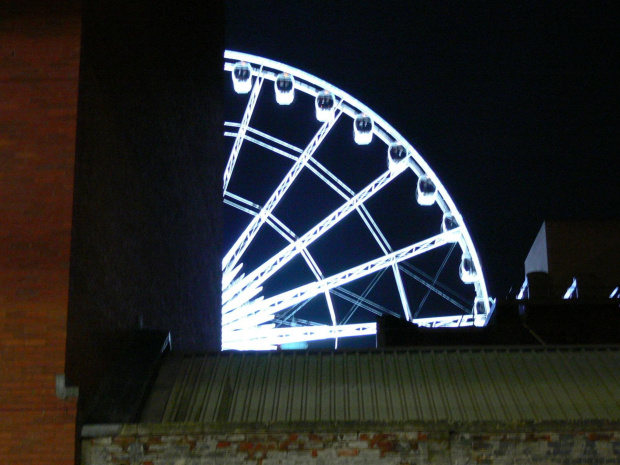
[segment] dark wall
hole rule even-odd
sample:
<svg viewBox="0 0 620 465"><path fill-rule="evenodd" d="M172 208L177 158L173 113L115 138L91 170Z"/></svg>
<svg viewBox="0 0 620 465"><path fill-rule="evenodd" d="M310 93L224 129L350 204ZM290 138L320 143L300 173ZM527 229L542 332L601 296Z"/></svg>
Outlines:
<svg viewBox="0 0 620 465"><path fill-rule="evenodd" d="M378 319L377 340L380 348L406 346L491 346L552 345L597 345L620 344L620 314L617 303L610 299L600 302L573 300L541 300L506 300L498 301L490 321L486 327L434 328L419 327L412 323L386 315Z"/></svg>
<svg viewBox="0 0 620 465"><path fill-rule="evenodd" d="M223 1L193 2L135 0L115 1L89 2L84 5L78 107L74 203L71 254L67 352L67 375L70 382L79 385L82 399L89 397L110 360L119 339L130 330L143 328L171 332L173 350L220 350L221 249L221 182L224 164L221 147L224 28Z"/></svg>

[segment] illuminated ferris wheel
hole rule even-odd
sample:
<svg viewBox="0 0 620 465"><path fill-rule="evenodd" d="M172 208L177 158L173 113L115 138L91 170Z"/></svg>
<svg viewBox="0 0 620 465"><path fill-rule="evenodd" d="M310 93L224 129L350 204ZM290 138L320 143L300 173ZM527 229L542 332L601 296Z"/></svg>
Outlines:
<svg viewBox="0 0 620 465"><path fill-rule="evenodd" d="M303 71L272 60L233 51L225 51L225 64L231 97L224 131L231 149L224 175L225 254L222 265L222 350L271 350L281 347L303 347L312 341L331 339L337 347L340 338L376 335L376 316L388 314L428 327L484 326L492 309L479 258L463 219L444 186L419 153L397 131L372 110L343 91Z"/></svg>

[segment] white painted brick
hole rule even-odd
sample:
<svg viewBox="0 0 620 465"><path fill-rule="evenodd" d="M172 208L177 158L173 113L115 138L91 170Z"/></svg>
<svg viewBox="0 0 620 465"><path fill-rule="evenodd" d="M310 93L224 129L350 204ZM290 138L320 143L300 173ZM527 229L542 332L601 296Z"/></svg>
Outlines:
<svg viewBox="0 0 620 465"><path fill-rule="evenodd" d="M609 459L616 458L613 450L613 446L611 441L597 441L596 448L597 452L601 458Z"/></svg>
<svg viewBox="0 0 620 465"><path fill-rule="evenodd" d="M294 460L292 461L299 460L306 460L312 458L311 451L309 450L293 450L287 452L287 459ZM318 451L319 453L322 451Z"/></svg>
<svg viewBox="0 0 620 465"><path fill-rule="evenodd" d="M165 451L170 449L170 445L168 444L152 444L148 445L148 454L160 452L161 451Z"/></svg>
<svg viewBox="0 0 620 465"><path fill-rule="evenodd" d="M122 446L115 444L110 444L112 445L107 445L102 447L102 450L109 454L122 454L123 452Z"/></svg>
<svg viewBox="0 0 620 465"><path fill-rule="evenodd" d="M317 450L317 457L327 461L336 459L337 457L337 452L335 449L331 448L321 450Z"/></svg>
<svg viewBox="0 0 620 465"><path fill-rule="evenodd" d="M284 459L287 457L288 453L287 451L273 450L268 450L266 454L266 458L269 459Z"/></svg>
<svg viewBox="0 0 620 465"><path fill-rule="evenodd" d="M318 443L309 443L303 444L299 442L292 442L287 445L287 449L290 450L294 450L303 449L305 445L309 448L314 448L318 447L315 445Z"/></svg>
<svg viewBox="0 0 620 465"><path fill-rule="evenodd" d="M93 446L112 445L112 438L110 437L102 437L104 438L99 438L91 439L90 442Z"/></svg>
<svg viewBox="0 0 620 465"><path fill-rule="evenodd" d="M346 446L349 448L364 449L368 449L369 448L368 441L364 441L357 440L353 441L349 441Z"/></svg>
<svg viewBox="0 0 620 465"><path fill-rule="evenodd" d="M381 456L381 450L379 449L360 449L359 454L360 459L369 460L378 460Z"/></svg>

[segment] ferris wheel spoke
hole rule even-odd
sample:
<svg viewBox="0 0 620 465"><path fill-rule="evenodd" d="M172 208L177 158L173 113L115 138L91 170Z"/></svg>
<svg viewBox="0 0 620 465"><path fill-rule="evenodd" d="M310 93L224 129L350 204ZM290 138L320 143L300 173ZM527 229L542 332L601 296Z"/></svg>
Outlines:
<svg viewBox="0 0 620 465"><path fill-rule="evenodd" d="M285 149L302 154L303 150L291 144L251 127L247 127L247 131L278 145L276 146L270 144L256 138L246 135L245 140L253 143L294 161L297 161L298 156L286 151ZM350 196L354 195L354 191L350 188L328 169L315 158L310 158L307 168L311 171L332 189L346 200L347 194ZM228 137L236 137L239 132L225 132L224 135ZM226 122L224 126L235 127L240 127L239 123Z"/></svg>
<svg viewBox="0 0 620 465"><path fill-rule="evenodd" d="M345 324L349 322L352 316L356 313L359 308L361 308L375 315L380 316L387 314L395 317L400 318L400 314L389 309L369 299L363 295L357 294L343 287L339 288L333 289L330 291L335 295L353 304L346 316L342 319L341 324ZM378 276L381 273L377 273Z"/></svg>
<svg viewBox="0 0 620 465"><path fill-rule="evenodd" d="M261 209L260 205L255 204L240 196L227 192L225 199L225 203L252 215L257 215ZM292 244L297 238L293 231L272 214L267 218L267 223L287 241ZM317 280L323 279L323 275L318 265L307 249L303 249L302 255L309 268ZM336 325L336 319L335 312L331 296L328 291L325 291L325 297L332 323L332 325ZM231 306L226 304L223 308L224 312ZM225 282L230 282L230 279L225 279ZM239 270L235 268L235 275ZM230 304L234 305L234 301ZM228 302L223 303L228 304Z"/></svg>
<svg viewBox="0 0 620 465"><path fill-rule="evenodd" d="M330 290L369 275L390 266L394 263L398 263L452 242L453 230L432 237L389 254L319 281L310 283L297 288L263 300L249 303L222 316L222 324L237 324L243 319L245 324L259 324L269 320L274 313L290 307L302 301L308 300L326 290Z"/></svg>
<svg viewBox="0 0 620 465"><path fill-rule="evenodd" d="M348 198L347 193L351 196L355 193L332 173L314 158L310 158L307 168L340 196L346 199ZM290 153L285 150L250 136L245 135L245 140L262 147L284 157L292 160L296 162L299 157ZM302 150L287 143L249 127L248 131L256 133L291 150L302 153ZM224 132L225 137L236 137L239 132ZM240 126L236 123L226 123L230 125Z"/></svg>
<svg viewBox="0 0 620 465"><path fill-rule="evenodd" d="M288 158L294 161L298 160L298 156L290 154L290 153L284 150L260 140L246 134L244 138L245 141L250 142L262 147L286 158ZM237 137L238 132L228 132L223 133L225 137ZM252 128L248 128L249 131Z"/></svg>
<svg viewBox="0 0 620 465"><path fill-rule="evenodd" d="M262 75L259 75L255 81L252 91L245 110L241 125L240 126L224 172L223 187L223 191L226 192L237 159L240 151L243 140L257 101L264 79Z"/></svg>
<svg viewBox="0 0 620 465"><path fill-rule="evenodd" d="M343 193L317 170L312 164L316 164L320 170L325 172L346 188L343 183L315 160L311 158L308 167L311 171L322 179L335 190L348 200L350 198ZM274 152L296 161L299 158L282 150L251 137L246 136L246 140L250 141ZM321 279L323 276L315 262L305 248L302 253L305 260L317 279ZM299 152L303 151L285 142L275 138L267 134L248 127L248 131L256 133L267 139ZM336 321L335 312L331 296L327 290L325 296L328 309L333 325L336 325ZM225 202L245 212L256 215L257 213L225 199ZM260 206L243 199L243 203L251 204L255 210L260 210ZM287 241L292 242L293 233L289 230ZM226 123L230 126L240 126L235 123ZM236 136L236 133L225 133L225 135ZM233 196L235 195L226 191L226 196ZM277 226L271 225L282 235ZM277 221L274 217L270 217L270 220ZM233 280L229 279L225 282L229 283ZM352 194L354 192L347 188Z"/></svg>
<svg viewBox="0 0 620 465"><path fill-rule="evenodd" d="M254 203L238 195L234 194L230 192L226 192L224 198L224 203L246 213L248 213L252 215L256 215L260 209L260 205Z"/></svg>
<svg viewBox="0 0 620 465"><path fill-rule="evenodd" d="M307 305L311 301L309 300L306 301L303 301L282 312L277 318L279 325L296 326L295 322L303 320L294 316ZM273 318L276 319L276 317Z"/></svg>
<svg viewBox="0 0 620 465"><path fill-rule="evenodd" d="M303 250L341 221L349 214L379 191L399 175L401 171L388 170L356 195L351 198L299 239L285 248L247 276L233 284L223 291L223 301L229 301L233 296L242 295L245 291L260 285Z"/></svg>
<svg viewBox="0 0 620 465"><path fill-rule="evenodd" d="M453 251L457 243L453 243L442 263L435 275L433 279L432 287L428 288L426 293L419 304L414 316L415 319L420 312L426 301L431 291L434 287L449 258Z"/></svg>
<svg viewBox="0 0 620 465"><path fill-rule="evenodd" d="M405 266L404 267L402 263L399 267L400 271L419 282L430 290L434 292L438 295L442 297L453 305L460 309L465 313L470 313L472 309L465 306L461 303L434 285L428 280L424 279L417 274L413 272ZM464 302L467 299L461 298Z"/></svg>
<svg viewBox="0 0 620 465"><path fill-rule="evenodd" d="M450 287L444 284L440 281L437 281L434 286L431 283L433 279L430 275L419 268L410 263L407 262L399 264L399 268L402 272L415 279L419 282L435 291L435 289L450 294L453 298L458 299L463 303L469 303L468 299L464 296Z"/></svg>
<svg viewBox="0 0 620 465"><path fill-rule="evenodd" d="M314 321L309 320L300 318L297 318L293 320L284 320L276 316L273 320L275 327L285 327L308 326L325 326L325 324Z"/></svg>
<svg viewBox="0 0 620 465"><path fill-rule="evenodd" d="M253 216L260 214L261 206L246 199L238 195L227 192L225 195L224 203ZM270 214L267 219L266 222L287 241L290 243L296 239L294 232L283 223L274 215Z"/></svg>
<svg viewBox="0 0 620 465"><path fill-rule="evenodd" d="M347 313L340 323L347 324L360 308L362 308L378 316L383 314L381 306L369 300L367 297L370 292L379 281L387 269L384 269L374 275L370 283L361 295L359 295L343 287L332 290L334 294L352 303L352 305Z"/></svg>
<svg viewBox="0 0 620 465"><path fill-rule="evenodd" d="M329 132L338 120L341 112L337 110L335 116L324 123L295 163L263 207L259 215L255 216L243 233L240 236L231 249L225 256L223 262L223 269L229 269L235 266L238 261L256 235L268 216L278 204L285 194Z"/></svg>
<svg viewBox="0 0 620 465"><path fill-rule="evenodd" d="M369 230L372 234L375 240L380 247L384 253L388 253L392 252L392 248L388 241L368 211L365 205L360 205L359 209L359 213L361 218Z"/></svg>
<svg viewBox="0 0 620 465"><path fill-rule="evenodd" d="M391 265L392 268L400 299L401 299L401 303L406 320L409 321L412 319L411 311L409 305L408 299L403 283L402 278L399 271L396 262Z"/></svg>
<svg viewBox="0 0 620 465"><path fill-rule="evenodd" d="M368 229L371 233L375 240L382 250L384 254L391 253L392 249L388 241L364 205L362 204L359 208L359 214ZM412 316L409 304L409 300L403 282L400 270L397 264L393 264L391 266L403 310L403 313L407 321L411 320Z"/></svg>
<svg viewBox="0 0 620 465"><path fill-rule="evenodd" d="M258 136L275 143L283 147L298 153L300 154L303 153L303 149L281 140L266 133L256 129L248 125L247 131ZM239 123L229 122L225 122L224 126L230 127L234 127L238 128L242 125ZM231 132L226 134L229 136L236 137L236 133ZM254 141L258 141L258 139L253 139ZM268 145L269 148L274 146Z"/></svg>

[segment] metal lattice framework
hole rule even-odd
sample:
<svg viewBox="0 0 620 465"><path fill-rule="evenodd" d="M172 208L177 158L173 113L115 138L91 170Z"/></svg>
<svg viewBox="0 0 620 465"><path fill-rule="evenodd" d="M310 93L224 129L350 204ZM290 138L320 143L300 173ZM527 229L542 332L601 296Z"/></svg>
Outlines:
<svg viewBox="0 0 620 465"><path fill-rule="evenodd" d="M361 312L370 315L369 320L386 313L429 327L484 326L494 303L489 299L480 261L462 217L442 183L421 156L396 130L370 109L343 91L307 73L275 61L238 52L225 51L225 71L233 74L236 64L250 65L251 89L241 122L226 122L225 136L235 139L224 174L224 204L248 215L248 223L223 258L222 309L222 349L269 350L286 344L328 339L334 339L375 334L377 325L371 321L349 323L353 315ZM431 204L453 221L453 227L441 228L442 232L394 250L369 210L369 202L404 173L413 173L418 180L428 179L437 190ZM387 147L396 142L406 150L406 158L386 165L386 170L357 193L314 156L335 127L343 118L354 118L362 113L373 121L372 135ZM265 80L274 81L283 73L294 78L294 90L313 98L327 90L334 98L333 116L324 121L303 149L249 125L258 105ZM311 251L314 243L351 215L359 217L381 252L380 256L325 277ZM265 203L261 205L230 190L243 143L253 145L291 161L292 165ZM309 172L343 200L341 204L325 217L316 219L315 225L302 234L286 225L276 214L277 208L302 172ZM464 300L446 286L437 280L452 250L433 276L410 262L417 257L450 244L459 246L462 253L470 297ZM412 312L405 280L412 280L443 299L452 310L452 315L418 318ZM314 278L312 282L264 296L264 284L294 259L301 257ZM243 256L263 228L269 228L277 233L286 245L261 264L244 273ZM373 287L389 269L401 304L399 308L388 307L369 298ZM300 318L296 313L316 296L322 296L329 323ZM346 288L347 284L373 275L371 283L361 295ZM332 296L353 304L348 313L339 317ZM418 307L427 301L425 296Z"/></svg>

